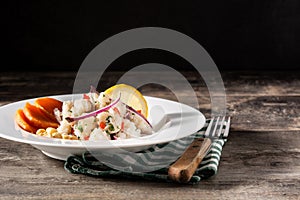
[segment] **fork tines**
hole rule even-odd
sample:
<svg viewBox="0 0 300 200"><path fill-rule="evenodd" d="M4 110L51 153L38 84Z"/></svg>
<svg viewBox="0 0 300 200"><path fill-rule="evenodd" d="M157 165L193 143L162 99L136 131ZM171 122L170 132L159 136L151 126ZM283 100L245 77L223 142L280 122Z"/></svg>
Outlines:
<svg viewBox="0 0 300 200"><path fill-rule="evenodd" d="M214 116L216 117L212 117L206 130L204 136L209 138L216 139L220 139L227 138L229 133L230 119L230 117L228 116Z"/></svg>

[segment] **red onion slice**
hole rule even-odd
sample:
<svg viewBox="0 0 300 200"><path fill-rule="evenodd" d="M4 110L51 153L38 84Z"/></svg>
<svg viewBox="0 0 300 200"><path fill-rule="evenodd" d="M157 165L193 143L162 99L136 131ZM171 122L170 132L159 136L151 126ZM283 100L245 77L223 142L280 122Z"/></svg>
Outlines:
<svg viewBox="0 0 300 200"><path fill-rule="evenodd" d="M144 116L133 108L125 104L126 105L126 109L131 112L137 115L141 118L144 120L142 121L145 121L151 128L152 130L152 125L150 123Z"/></svg>
<svg viewBox="0 0 300 200"><path fill-rule="evenodd" d="M91 85L90 88L90 93L95 93L99 95L99 93L93 85Z"/></svg>
<svg viewBox="0 0 300 200"><path fill-rule="evenodd" d="M121 94L115 101L108 105L102 108L92 112L86 114L78 117L67 117L65 118L69 123L72 122L87 118L92 116L96 116L96 115L101 113L102 112L106 111L117 104L120 100L121 96Z"/></svg>

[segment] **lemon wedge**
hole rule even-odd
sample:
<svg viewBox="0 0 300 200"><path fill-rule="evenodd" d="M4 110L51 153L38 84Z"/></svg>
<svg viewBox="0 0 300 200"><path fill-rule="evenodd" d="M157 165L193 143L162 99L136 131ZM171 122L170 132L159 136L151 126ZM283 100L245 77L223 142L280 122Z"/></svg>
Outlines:
<svg viewBox="0 0 300 200"><path fill-rule="evenodd" d="M129 85L123 84L118 84L111 87L104 91L104 93L113 99L117 99L121 93L121 98L120 100L124 103L138 111L140 111L143 116L146 117L148 116L148 109L147 102L142 94L135 88Z"/></svg>

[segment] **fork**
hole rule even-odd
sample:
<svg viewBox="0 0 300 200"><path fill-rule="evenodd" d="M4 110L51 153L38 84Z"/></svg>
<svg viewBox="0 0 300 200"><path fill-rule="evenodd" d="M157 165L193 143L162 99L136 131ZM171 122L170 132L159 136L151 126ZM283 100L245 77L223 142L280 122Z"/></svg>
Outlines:
<svg viewBox="0 0 300 200"><path fill-rule="evenodd" d="M177 161L169 167L168 174L169 178L174 181L182 183L186 183L190 180L197 168L200 163L208 152L212 144L215 139L225 139L228 137L229 133L230 121L230 117L222 116L216 116L211 119L203 136L203 138L195 138L194 140L188 147Z"/></svg>

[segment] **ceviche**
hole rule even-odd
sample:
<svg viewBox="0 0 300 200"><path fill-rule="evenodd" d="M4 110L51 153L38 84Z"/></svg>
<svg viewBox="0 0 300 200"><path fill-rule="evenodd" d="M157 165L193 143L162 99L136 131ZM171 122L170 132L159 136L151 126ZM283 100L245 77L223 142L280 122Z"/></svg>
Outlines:
<svg viewBox="0 0 300 200"><path fill-rule="evenodd" d="M100 93L92 86L90 92L82 95L82 98L62 102L52 98L47 97L37 99L34 104L26 103L23 109L19 109L16 113L16 123L23 129L27 131L41 136L45 136L54 138L88 140L92 141L105 140L115 140L139 137L152 133L152 127L147 118L147 102L138 90L128 85L120 84L112 87Z"/></svg>

